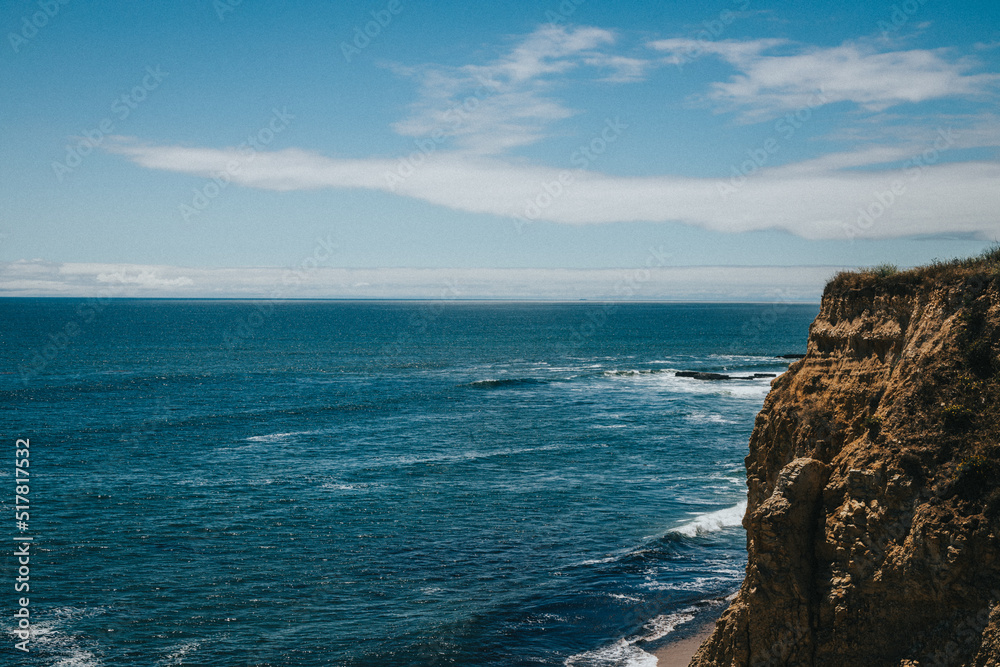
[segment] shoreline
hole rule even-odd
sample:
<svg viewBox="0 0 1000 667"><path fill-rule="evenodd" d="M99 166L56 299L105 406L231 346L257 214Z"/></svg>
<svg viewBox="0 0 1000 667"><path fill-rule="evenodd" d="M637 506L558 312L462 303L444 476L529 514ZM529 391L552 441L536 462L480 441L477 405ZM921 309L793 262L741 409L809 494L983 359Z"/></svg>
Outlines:
<svg viewBox="0 0 1000 667"><path fill-rule="evenodd" d="M693 635L666 645L653 652L657 659L657 667L687 667L702 643L710 637L715 627L715 623L709 623L702 627Z"/></svg>

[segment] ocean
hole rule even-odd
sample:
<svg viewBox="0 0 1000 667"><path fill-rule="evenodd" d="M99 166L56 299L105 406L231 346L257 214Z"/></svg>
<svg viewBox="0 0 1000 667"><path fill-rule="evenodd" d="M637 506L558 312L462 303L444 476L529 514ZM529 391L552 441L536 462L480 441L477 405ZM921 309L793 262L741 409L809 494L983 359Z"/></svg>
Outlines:
<svg viewBox="0 0 1000 667"><path fill-rule="evenodd" d="M243 665L652 667L652 650L713 618L742 581L745 564L745 458L749 435L772 378L787 369L786 353L802 353L818 305L775 304L567 303L2 299L0 303L1 389L4 411L3 513L8 545L30 543L30 592L14 592L20 566L11 548L3 558L4 664L86 667L109 665ZM16 649L19 607L30 610L29 653ZM674 375L679 371L705 371L752 378L709 381ZM16 439L30 442L30 468L15 471ZM30 500L30 519L17 525L14 506ZM31 491L16 501L15 487L28 481Z"/></svg>

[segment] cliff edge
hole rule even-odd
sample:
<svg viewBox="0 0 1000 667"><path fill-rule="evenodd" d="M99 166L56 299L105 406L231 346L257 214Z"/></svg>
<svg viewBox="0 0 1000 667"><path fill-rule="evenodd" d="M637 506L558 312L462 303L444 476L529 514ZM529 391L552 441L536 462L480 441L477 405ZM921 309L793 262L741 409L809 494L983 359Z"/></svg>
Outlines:
<svg viewBox="0 0 1000 667"><path fill-rule="evenodd" d="M983 666L1000 664L1000 395L1000 251L977 258L898 273L890 268L838 275L825 289L820 313L810 328L807 355L776 380L755 423L747 459L748 507L743 523L747 531L748 565L742 588L692 661L691 667L790 665L817 666Z"/></svg>

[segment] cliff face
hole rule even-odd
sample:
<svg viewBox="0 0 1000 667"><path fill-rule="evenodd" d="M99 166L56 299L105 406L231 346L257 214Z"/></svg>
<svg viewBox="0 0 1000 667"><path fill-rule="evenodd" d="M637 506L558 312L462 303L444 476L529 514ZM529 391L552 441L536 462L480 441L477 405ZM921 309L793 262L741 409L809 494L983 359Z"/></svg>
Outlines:
<svg viewBox="0 0 1000 667"><path fill-rule="evenodd" d="M807 355L776 381L756 421L747 458L748 508L745 518L749 561L742 588L690 665L694 667L786 665L837 666L1000 665L1000 475L994 461L1000 461L1000 416L996 416L1000 387L994 344L1000 339L1000 280L988 266L958 271L912 272L889 278L871 275L833 281L826 289L820 313L810 329Z"/></svg>

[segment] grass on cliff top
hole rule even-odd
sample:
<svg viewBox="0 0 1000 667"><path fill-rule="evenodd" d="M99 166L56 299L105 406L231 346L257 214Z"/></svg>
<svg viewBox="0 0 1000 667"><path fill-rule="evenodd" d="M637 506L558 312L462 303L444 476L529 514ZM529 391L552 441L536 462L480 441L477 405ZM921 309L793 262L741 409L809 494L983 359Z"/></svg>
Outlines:
<svg viewBox="0 0 1000 667"><path fill-rule="evenodd" d="M906 270L901 270L890 264L884 264L856 271L844 271L837 274L826 286L824 295L841 294L853 289L878 288L893 292L906 292L921 285L963 281L970 278L989 279L1000 276L1000 245L996 245L978 256L942 262L936 261L929 265Z"/></svg>

